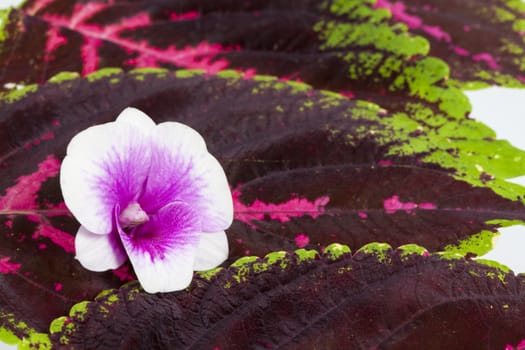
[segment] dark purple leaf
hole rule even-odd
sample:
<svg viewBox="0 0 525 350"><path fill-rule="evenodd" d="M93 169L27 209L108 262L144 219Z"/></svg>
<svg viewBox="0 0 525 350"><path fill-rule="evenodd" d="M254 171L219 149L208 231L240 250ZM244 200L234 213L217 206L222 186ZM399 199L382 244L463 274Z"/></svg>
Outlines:
<svg viewBox="0 0 525 350"><path fill-rule="evenodd" d="M407 118L418 124L409 125L415 136L438 134L452 142L449 149L443 151L439 164L443 167L456 169L459 175L475 176L478 182L493 184L492 180L521 175L524 167L514 160L511 167L507 166L508 159L496 159L478 143L463 144L463 135L447 128L450 120L463 120L470 108L466 97L447 83L449 68L444 62L433 57L425 57L429 47L427 41L406 32L402 26L392 24L386 11L374 8L370 2L330 2L304 1L291 3L282 1L262 2L219 1L215 2L183 1L172 4L156 2L75 2L59 0L49 1L27 1L22 10L11 12L12 21L6 26L7 38L0 50L0 61L3 65L0 82L40 82L63 70L70 70L85 74L102 67L117 66L129 69L136 67L199 68L211 73L227 68L240 69L245 79L261 73L276 75L283 79L299 79L318 87L339 91L348 97L374 101L391 113L401 113L395 120ZM479 139L494 138L493 133L483 131ZM472 165L480 166L484 172L473 171ZM501 168L521 170L498 173ZM409 198L399 198L406 202L414 202ZM470 155L480 155L482 159ZM463 164L459 170L457 164Z"/></svg>
<svg viewBox="0 0 525 350"><path fill-rule="evenodd" d="M522 316L525 311L524 279L502 269L463 259L454 259L427 252L418 246L407 246L394 251L383 243L364 247L352 256L347 246L333 245L320 256L314 251L298 250L295 254L273 253L264 258L245 257L228 268L196 278L187 291L167 294L146 294L134 283L115 290L105 292L93 302L82 303L73 308L69 316L58 319L51 326L51 341L57 346L104 349L263 349L274 348L297 349L504 349L506 342L517 343L522 339L525 329Z"/></svg>
<svg viewBox="0 0 525 350"><path fill-rule="evenodd" d="M184 122L201 132L207 141L211 153L217 156L226 169L235 200L236 220L228 231L232 258L248 254L263 255L271 251L307 246L320 248L337 241L356 247L372 241L387 241L396 245L412 242L425 245L432 251L485 230L498 227L486 221L523 219L523 208L517 188L494 179L484 186L463 173L464 160L444 157L454 144L461 155L461 145L483 145L489 154L505 148L502 162L522 154L505 144L482 139L484 130L467 121L449 123L449 132L466 136L456 144L444 135L413 134L412 126L399 116L386 114L375 105L312 89L307 86L259 77L248 80L231 71L209 76L189 71L137 71L126 74L115 71L102 71L85 79L60 80L70 76L55 77L50 83L13 93L0 102L0 125L4 135L0 140L0 232L2 239L0 250L0 309L42 333L53 318L63 314L75 302L92 298L101 290L118 286L129 277L125 267L117 272L95 273L83 270L73 258L72 240L78 225L64 208L57 178L59 163L72 136L90 125L110 121L126 106L135 106L145 111L157 121L174 120ZM515 163L508 161L501 173L516 172ZM424 156L435 159L434 163L423 162ZM472 155L472 163L480 158ZM11 323L2 326L12 329Z"/></svg>

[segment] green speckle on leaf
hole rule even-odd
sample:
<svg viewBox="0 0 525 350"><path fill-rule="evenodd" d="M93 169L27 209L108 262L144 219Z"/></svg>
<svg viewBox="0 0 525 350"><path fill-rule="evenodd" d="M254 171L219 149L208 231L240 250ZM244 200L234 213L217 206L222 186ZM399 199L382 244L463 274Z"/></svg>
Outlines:
<svg viewBox="0 0 525 350"><path fill-rule="evenodd" d="M376 139L383 143L389 143L394 140L392 134L399 135L400 140L405 137L412 142L407 142L400 145L391 147L389 153L393 155L398 155L400 154L405 155L414 153L418 153L426 151L428 146L422 145L422 147L413 147L418 144L413 136L410 140L408 134L409 134L418 130L422 127L418 121L414 120L406 113L398 112L388 118L383 119L382 122L388 131L384 134L382 133L377 135Z"/></svg>
<svg viewBox="0 0 525 350"><path fill-rule="evenodd" d="M375 114L385 110L379 106L378 105L368 101L358 100L355 103L356 108L359 108L365 111L367 115L368 114L371 113Z"/></svg>
<svg viewBox="0 0 525 350"><path fill-rule="evenodd" d="M309 85L301 82L297 82L292 80L293 81L287 81L287 85L292 88L292 91L293 93L304 92L311 90L313 88Z"/></svg>
<svg viewBox="0 0 525 350"><path fill-rule="evenodd" d="M282 251L276 251L278 252L273 252L266 255L265 258L268 264L270 265L274 265L278 263L282 269L285 269L287 265L287 256L286 252Z"/></svg>
<svg viewBox="0 0 525 350"><path fill-rule="evenodd" d="M388 156L415 156L422 159L426 163L436 164L443 168L452 170L451 175L474 186L491 188L495 192L503 197L515 200L523 193L522 186L505 182L504 179L520 176L525 173L525 152L516 148L504 140L496 140L494 131L478 121L468 119L450 120L449 115L433 114L424 104L417 102L412 102L406 105L407 112L400 112L380 118L378 122L385 127L373 129L376 141L382 144L388 144ZM482 172L486 175L484 179L481 178ZM435 120L429 124L430 119ZM372 119L369 115L366 119Z"/></svg>
<svg viewBox="0 0 525 350"><path fill-rule="evenodd" d="M464 255L460 254L461 253L453 252L444 251L435 253L436 254L443 259L448 260L455 260L464 258Z"/></svg>
<svg viewBox="0 0 525 350"><path fill-rule="evenodd" d="M346 273L350 271L352 271L352 267L350 266L342 266L344 267L339 267L337 271L338 274L342 274Z"/></svg>
<svg viewBox="0 0 525 350"><path fill-rule="evenodd" d="M236 273L232 277L238 282L236 283L241 283L246 281L247 275L251 270L250 267L246 266L239 266Z"/></svg>
<svg viewBox="0 0 525 350"><path fill-rule="evenodd" d="M508 227L518 225L524 225L523 221L517 220L503 220L497 219L495 220L491 220L486 222L487 224L492 225L496 225L500 227Z"/></svg>
<svg viewBox="0 0 525 350"><path fill-rule="evenodd" d="M460 119L464 118L471 110L471 106L470 102L466 96L458 89L453 87L449 87L444 89L439 88L439 96L441 101L439 105L440 110L455 118Z"/></svg>
<svg viewBox="0 0 525 350"><path fill-rule="evenodd" d="M9 21L9 15L12 9L8 8L9 9L4 9L0 10L0 41L4 41L7 38L6 27Z"/></svg>
<svg viewBox="0 0 525 350"><path fill-rule="evenodd" d="M231 79L238 79L242 77L242 74L234 70L225 70L218 72L216 75L222 78Z"/></svg>
<svg viewBox="0 0 525 350"><path fill-rule="evenodd" d="M84 317L84 316L87 312L87 308L89 304L89 302L88 301L84 301L73 305L73 306L70 310L69 316L77 318L83 321Z"/></svg>
<svg viewBox="0 0 525 350"><path fill-rule="evenodd" d="M430 107L428 107L421 103L415 102L409 102L405 105L405 109L411 119L419 121L431 127L439 127L443 125L448 122L448 119L444 116L446 115L434 113Z"/></svg>
<svg viewBox="0 0 525 350"><path fill-rule="evenodd" d="M351 254L351 249L346 245L339 244L337 243L333 243L326 247L323 253L326 256L331 260L337 260L341 258L343 256L347 254Z"/></svg>
<svg viewBox="0 0 525 350"><path fill-rule="evenodd" d="M115 289L108 289L100 292L95 298L95 300L98 300L104 298L108 295L115 292Z"/></svg>
<svg viewBox="0 0 525 350"><path fill-rule="evenodd" d="M473 73L475 77L480 79L483 81L472 81L462 82L458 84L454 84L465 90L476 90L482 88L486 88L496 84L508 87L523 88L525 87L525 84L515 77L508 74L502 73L498 71L490 70L492 71L480 69ZM515 51L514 47L507 44L503 44L502 51L507 51L507 54L511 53L511 51ZM515 53L520 56L519 59L520 63L523 59L522 54ZM516 57L513 60L515 64L520 64L516 62ZM525 63L521 68L522 70L525 69ZM490 84L484 81L490 81Z"/></svg>
<svg viewBox="0 0 525 350"><path fill-rule="evenodd" d="M249 264L256 261L259 258L256 256L245 256L238 259L230 265L233 267L241 267L247 264Z"/></svg>
<svg viewBox="0 0 525 350"><path fill-rule="evenodd" d="M5 343L8 344L16 344L21 340L15 336L12 332L4 328L0 328L0 341Z"/></svg>
<svg viewBox="0 0 525 350"><path fill-rule="evenodd" d="M515 19L515 15L513 13L506 10L500 7L492 7L492 13L499 21L500 22L505 22L512 21Z"/></svg>
<svg viewBox="0 0 525 350"><path fill-rule="evenodd" d="M468 253L476 254L478 256L484 255L490 251L493 247L493 242L494 238L498 236L500 232L493 232L488 230L484 230L465 239L456 244L447 245L444 249L445 251L459 254L464 256Z"/></svg>
<svg viewBox="0 0 525 350"><path fill-rule="evenodd" d="M71 72L65 71L57 74L48 79L48 82L53 83L59 83L64 81L76 79L80 77L80 74L76 72Z"/></svg>
<svg viewBox="0 0 525 350"><path fill-rule="evenodd" d="M466 82L454 79L450 79L448 82L449 86L452 86L462 90L477 90L486 88L492 86L486 82L482 81L470 81Z"/></svg>
<svg viewBox="0 0 525 350"><path fill-rule="evenodd" d="M137 280L133 280L128 282L121 286L121 288L124 287L129 288L128 290L127 297L129 301L135 300L135 299L142 291L140 284Z"/></svg>
<svg viewBox="0 0 525 350"><path fill-rule="evenodd" d="M501 40L503 45L501 49L503 53L504 52L507 52L513 55L522 55L524 51L523 50L522 48L512 41L508 39L504 38ZM514 63L518 64L523 61L522 57L521 56L519 60L514 59Z"/></svg>
<svg viewBox="0 0 525 350"><path fill-rule="evenodd" d="M504 273L508 273L512 270L507 266L505 265L495 261L486 259L476 259L475 261L482 264L496 268L504 272Z"/></svg>
<svg viewBox="0 0 525 350"><path fill-rule="evenodd" d="M478 263L495 268L497 272L493 273L488 271L487 275L488 277L493 278L497 277L499 279L503 282L505 282L505 276L509 273L511 272L510 268L505 265L495 261L486 259L476 259L475 261Z"/></svg>
<svg viewBox="0 0 525 350"><path fill-rule="evenodd" d="M63 345L65 345L69 344L69 339L65 336L61 336L59 339L59 343Z"/></svg>
<svg viewBox="0 0 525 350"><path fill-rule="evenodd" d="M261 273L266 271L273 266L279 265L281 269L285 269L288 264L288 260L285 252L283 251L276 252L270 253L263 259L253 263L252 266L254 273Z"/></svg>
<svg viewBox="0 0 525 350"><path fill-rule="evenodd" d="M337 93L329 91L324 90L320 92L323 96L324 97L320 98L318 102L321 107L321 108L326 109L339 106L345 98L341 95Z"/></svg>
<svg viewBox="0 0 525 350"><path fill-rule="evenodd" d="M266 82L276 81L277 79L277 78L273 76L263 75L257 75L253 77L254 82L255 81Z"/></svg>
<svg viewBox="0 0 525 350"><path fill-rule="evenodd" d="M41 350L48 350L52 349L52 345L48 335L43 333L31 332L29 338L25 338L19 343L18 348L20 350L32 350L36 349Z"/></svg>
<svg viewBox="0 0 525 350"><path fill-rule="evenodd" d="M18 349L37 349L46 350L51 349L51 343L47 334L37 332L35 329L31 328L24 322L20 321L16 321L12 314L4 314L0 313L0 321L5 324L9 324L11 329L15 329L24 335L20 338L13 333L12 331L5 328L0 328L0 340L10 344L14 344L18 343Z"/></svg>
<svg viewBox="0 0 525 350"><path fill-rule="evenodd" d="M374 256L380 261L384 263L388 263L390 260L388 254L392 249L392 248L389 244L385 243L381 243L373 242L374 243L369 243L363 246L356 252L361 253L369 254Z"/></svg>
<svg viewBox="0 0 525 350"><path fill-rule="evenodd" d="M255 273L259 273L267 271L270 265L270 264L267 263L263 261L258 261L260 262L255 262L252 266L253 270Z"/></svg>
<svg viewBox="0 0 525 350"><path fill-rule="evenodd" d="M325 9L330 5L329 9L331 13L337 15L352 18L351 16L357 12L360 8L369 9L371 13L377 12L370 7L375 3L375 0L335 0L328 2L323 2L320 8ZM361 16L362 18L366 16Z"/></svg>
<svg viewBox="0 0 525 350"><path fill-rule="evenodd" d="M517 20L513 23L513 30L520 33L525 32L525 20L521 19Z"/></svg>
<svg viewBox="0 0 525 350"><path fill-rule="evenodd" d="M122 73L122 69L120 68L111 67L109 68L104 68L94 72L86 76L87 79L91 82L92 82L118 74Z"/></svg>
<svg viewBox="0 0 525 350"><path fill-rule="evenodd" d="M51 334L57 333L62 331L64 328L65 323L68 322L68 318L67 316L63 316L53 320L50 325L49 330Z"/></svg>
<svg viewBox="0 0 525 350"><path fill-rule="evenodd" d="M385 78L389 78L397 74L401 71L403 62L397 58L392 56L387 56L389 57L386 57L382 65L379 67L378 72L381 77Z"/></svg>
<svg viewBox="0 0 525 350"><path fill-rule="evenodd" d="M29 94L35 92L39 89L37 84L32 84L20 88L16 88L3 95L1 98L9 102L10 103L12 103L25 97Z"/></svg>
<svg viewBox="0 0 525 350"><path fill-rule="evenodd" d="M111 305L119 301L119 299L118 295L114 294L112 294L108 296L105 302L107 305Z"/></svg>
<svg viewBox="0 0 525 350"><path fill-rule="evenodd" d="M255 256L246 256L236 260L233 264L232 262L231 267L235 267L237 268L235 272L232 276L238 283L243 283L246 279L246 275L251 271L252 265L255 261L256 262L259 258Z"/></svg>
<svg viewBox="0 0 525 350"><path fill-rule="evenodd" d="M298 249L298 250L295 251L296 256L298 257L298 261L301 262L308 261L316 259L319 255L319 253L315 250Z"/></svg>
<svg viewBox="0 0 525 350"><path fill-rule="evenodd" d="M289 86L289 84L284 82L276 81L275 81L271 87L272 87L276 90L280 90L284 89L284 88Z"/></svg>
<svg viewBox="0 0 525 350"><path fill-rule="evenodd" d="M152 67L148 67L144 68L140 68L132 70L130 72L134 77L136 79L140 81L144 80L144 79L147 75L151 75L160 78L164 77L170 73L170 71L166 69L162 68Z"/></svg>
<svg viewBox="0 0 525 350"><path fill-rule="evenodd" d="M110 310L106 307L104 305L100 305L98 309L100 312L101 313L106 316L109 315Z"/></svg>
<svg viewBox="0 0 525 350"><path fill-rule="evenodd" d="M205 72L204 70L198 69L188 69L186 70L178 70L175 72L175 76L178 78L191 78L197 76L203 75ZM221 72L217 74L220 74L224 72Z"/></svg>
<svg viewBox="0 0 525 350"><path fill-rule="evenodd" d="M475 271L469 270L469 274L472 276L476 277L480 277L480 274L479 273Z"/></svg>
<svg viewBox="0 0 525 350"><path fill-rule="evenodd" d="M406 67L390 86L390 91L400 91L407 89L410 95L416 96L425 101L433 103L438 103L440 110L444 112L448 115L457 119L464 118L471 108L468 98L458 89L450 86L444 87L437 84L448 79L449 73L449 67L445 62L437 58L431 57L426 57L418 61L415 65Z"/></svg>
<svg viewBox="0 0 525 350"><path fill-rule="evenodd" d="M199 277L200 277L208 281L210 281L212 278L213 277L223 269L221 267L217 267L206 271L200 271L197 273Z"/></svg>
<svg viewBox="0 0 525 350"><path fill-rule="evenodd" d="M523 13L525 12L525 3L521 0L507 0L505 3L508 7L517 11Z"/></svg>
<svg viewBox="0 0 525 350"><path fill-rule="evenodd" d="M428 250L425 248L421 246L414 244L406 244L397 248L397 252L398 250L402 259L406 258L411 255L415 255L422 256L429 254Z"/></svg>
<svg viewBox="0 0 525 350"><path fill-rule="evenodd" d="M318 32L320 40L324 43L320 46L320 50L331 50L351 46L364 47L373 46L378 49L403 57L411 57L417 55L426 55L430 47L428 41L424 38L407 33L406 30L400 33L399 26L397 28L388 23L372 23L368 22L358 23L351 23L332 20L334 21L320 21L314 25L314 31Z"/></svg>

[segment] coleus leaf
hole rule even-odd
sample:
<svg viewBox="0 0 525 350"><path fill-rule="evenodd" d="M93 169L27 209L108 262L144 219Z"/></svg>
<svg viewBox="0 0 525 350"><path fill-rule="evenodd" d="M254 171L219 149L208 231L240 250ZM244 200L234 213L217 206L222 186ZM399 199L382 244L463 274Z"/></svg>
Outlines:
<svg viewBox="0 0 525 350"><path fill-rule="evenodd" d="M153 295L144 293L136 282L119 289L104 291L93 302L83 302L74 306L68 316L59 318L51 324L50 342L57 347L109 349L144 348L211 349L283 348L290 349L503 349L506 344L519 343L525 331L522 315L525 310L524 279L499 266L491 266L462 258L429 253L422 247L411 245L392 250L389 245L376 243L363 247L353 255L347 246L336 244L327 247L322 254L302 249L294 253L274 252L264 258L244 257L227 268L200 274L186 291Z"/></svg>
<svg viewBox="0 0 525 350"><path fill-rule="evenodd" d="M41 82L63 70L75 71L84 74L106 67L138 68L142 67L197 68L213 73L227 68L242 69L247 77L255 73L275 75L285 79L299 79L319 88L341 91L348 96L371 100L392 111L404 111L411 115L416 103L409 108L403 95L409 95L412 101L422 104L417 109L429 109L443 114L445 118L463 118L469 109L468 100L447 84L449 69L444 62L432 57L425 57L430 45L424 38L407 33L406 28L390 21L388 11L374 8L374 1L302 1L291 3L284 1L261 2L229 1L181 1L174 3L140 1L122 3L101 1L93 3L64 0L34 0L26 2L22 9L11 12L11 21L6 27L6 39L0 50L0 61L3 65L0 85L10 82Z"/></svg>
<svg viewBox="0 0 525 350"><path fill-rule="evenodd" d="M338 241L357 247L372 241L387 241L397 245L414 242L427 246L432 251L479 233L489 241L497 224L491 220L523 220L523 205L519 197L522 188L496 179L473 185L469 176L462 177L463 157L443 158L440 154L461 154L462 148L450 151L451 143L438 133L414 133L415 126L396 113L391 115L371 103L349 99L333 93L313 90L308 85L261 76L249 79L230 70L211 76L194 71L139 70L128 73L113 69L100 71L83 79L64 73L39 86L29 86L6 96L0 102L0 124L5 136L0 139L0 204L0 273L0 310L5 327L16 333L18 322L23 321L34 330L42 333L53 318L62 314L77 301L93 298L100 290L118 287L123 280L132 279L126 268L106 273L87 273L73 258L72 239L78 225L65 209L58 185L57 173L66 145L74 134L90 125L110 121L126 106L139 107L157 121L174 120L186 123L202 133L212 154L216 155L225 168L234 195L236 220L228 232L232 258L248 254L263 255L271 251L301 247L322 247ZM487 154L498 152L499 142L484 139L487 129L471 120L449 121L447 128L462 136L461 142L473 142L487 148ZM500 152L511 172L516 172L517 163L513 159L523 154L507 145L507 152ZM427 156L435 158L432 164L422 160Z"/></svg>

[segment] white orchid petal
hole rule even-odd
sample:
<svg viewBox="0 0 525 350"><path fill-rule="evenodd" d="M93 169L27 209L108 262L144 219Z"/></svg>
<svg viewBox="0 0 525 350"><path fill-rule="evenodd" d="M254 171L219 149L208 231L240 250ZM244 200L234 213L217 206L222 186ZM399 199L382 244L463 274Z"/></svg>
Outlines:
<svg viewBox="0 0 525 350"><path fill-rule="evenodd" d="M119 237L114 234L95 234L88 231L85 227L81 226L78 231L75 239L76 259L80 262L83 267L92 271L105 271L110 269L114 269L120 266L127 260L127 256L120 242Z"/></svg>
<svg viewBox="0 0 525 350"><path fill-rule="evenodd" d="M132 107L128 107L122 111L114 122L120 123L124 122L126 123L130 123L143 130L148 131L156 126L155 122L146 114L138 109Z"/></svg>
<svg viewBox="0 0 525 350"><path fill-rule="evenodd" d="M220 164L207 150L204 140L198 132L180 123L168 122L157 125L144 113L134 108L125 108L116 121L89 128L76 135L70 142L61 168L60 181L65 203L81 224L76 240L77 257L84 267L96 271L119 267L128 255L143 288L149 292L170 292L186 288L192 280L193 270L207 270L221 264L228 257L228 243L224 230L229 227L233 219L233 207L232 198L225 174ZM116 234L107 234L116 229Z"/></svg>
<svg viewBox="0 0 525 350"><path fill-rule="evenodd" d="M196 252L193 269L196 271L205 271L216 267L222 263L227 259L229 250L227 237L224 231L213 233L204 233L200 235L200 240Z"/></svg>
<svg viewBox="0 0 525 350"><path fill-rule="evenodd" d="M224 171L219 163L207 150L203 139L196 131L182 124L173 122L167 122L158 125L152 133L153 147L150 173L141 202L146 211L156 211L158 207L162 206L174 200L181 200L190 205L201 214L203 232L215 232L229 228L233 219L233 207L231 194Z"/></svg>
<svg viewBox="0 0 525 350"><path fill-rule="evenodd" d="M189 254L184 250L181 250L167 254L164 259L152 260L150 255L146 252L138 252L129 256L135 272L141 285L146 292L151 293L163 292L164 293L182 290L189 286L193 277L193 271L192 267L193 259L193 255Z"/></svg>
<svg viewBox="0 0 525 350"><path fill-rule="evenodd" d="M136 274L141 284L146 291L151 293L158 292L169 292L183 289L187 287L191 281L193 273L193 265L195 250L199 242L200 222L198 214L183 202L173 202L160 209L156 215L152 216L148 222L126 231L119 224L117 225L121 240L133 266ZM118 209L114 212L117 219L120 214Z"/></svg>
<svg viewBox="0 0 525 350"><path fill-rule="evenodd" d="M77 220L91 232L101 234L111 231L113 225L112 221L113 209L116 204L125 206L139 195L148 174L151 155L150 141L147 133L130 123L107 123L102 125L91 127L76 135L71 141L67 150L67 155L61 164L60 182L65 203Z"/></svg>

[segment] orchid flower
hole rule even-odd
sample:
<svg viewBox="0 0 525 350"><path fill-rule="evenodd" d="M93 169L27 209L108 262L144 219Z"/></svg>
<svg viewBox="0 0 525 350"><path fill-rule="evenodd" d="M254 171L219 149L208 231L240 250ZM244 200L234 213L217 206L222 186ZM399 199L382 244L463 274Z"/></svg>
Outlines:
<svg viewBox="0 0 525 350"><path fill-rule="evenodd" d="M191 128L178 122L166 122L156 125L147 115L135 108L126 108L114 122L91 127L78 133L69 143L66 156L61 165L60 183L66 205L81 225L75 239L76 257L85 268L94 271L102 271L119 267L129 258L140 283L147 292L166 292L184 289L190 284L194 271L211 269L222 263L228 257L228 243L224 230L230 226L233 218L232 198L224 171L218 161L208 152L203 137Z"/></svg>

